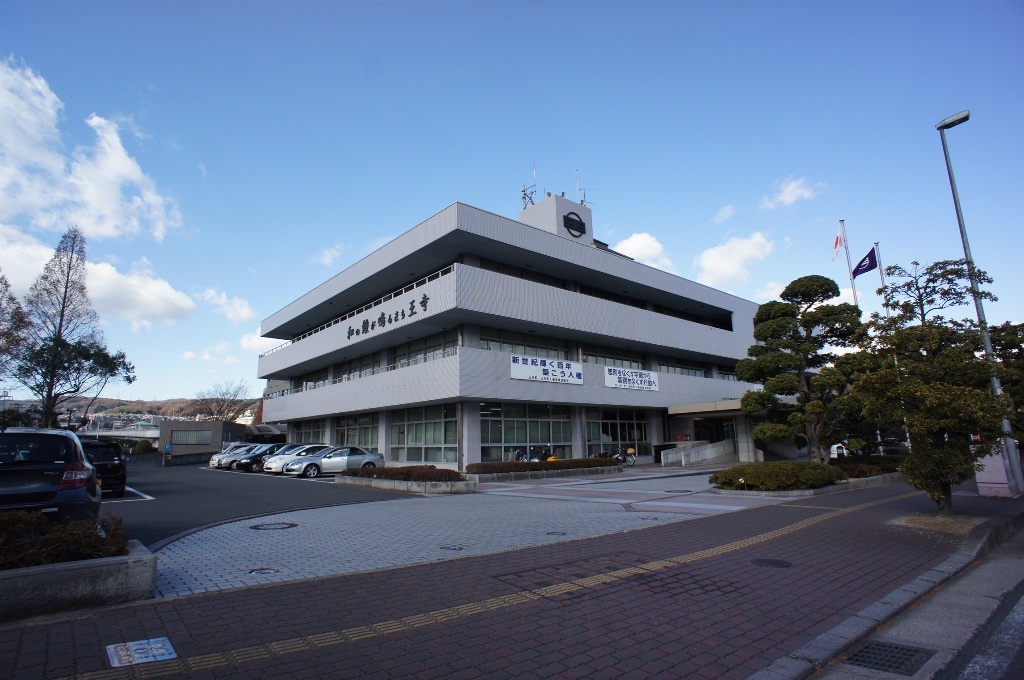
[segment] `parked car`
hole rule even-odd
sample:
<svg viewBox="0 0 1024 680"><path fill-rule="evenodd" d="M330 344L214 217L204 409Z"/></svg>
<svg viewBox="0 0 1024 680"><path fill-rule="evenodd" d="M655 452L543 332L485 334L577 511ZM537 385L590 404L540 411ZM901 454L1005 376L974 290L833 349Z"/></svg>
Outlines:
<svg viewBox="0 0 1024 680"><path fill-rule="evenodd" d="M209 466L219 469L229 469L232 462L237 459L250 452L258 446L255 444L248 445L234 448L229 451L214 455L210 460Z"/></svg>
<svg viewBox="0 0 1024 680"><path fill-rule="evenodd" d="M307 456L332 447L325 444L307 444L291 450L281 455L274 455L264 460L263 467L263 472L274 474L281 474L285 464L297 457Z"/></svg>
<svg viewBox="0 0 1024 680"><path fill-rule="evenodd" d="M102 496L97 470L88 460L80 441L74 433L66 430L27 428L9 428L0 433L0 510L38 510L53 520L74 519L97 519Z"/></svg>
<svg viewBox="0 0 1024 680"><path fill-rule="evenodd" d="M300 445L294 444L271 443L258 446L230 462L230 469L250 472L255 471L262 471L263 461L267 458L283 450L287 447L291 447L295 448Z"/></svg>
<svg viewBox="0 0 1024 680"><path fill-rule="evenodd" d="M318 477L321 473L330 474L335 474L351 468L368 468L384 466L384 455L359 447L334 447L305 456L296 458L286 463L283 467L284 474L293 475L299 475L309 478Z"/></svg>
<svg viewBox="0 0 1024 680"><path fill-rule="evenodd" d="M114 497L124 497L127 479L127 457L119 443L98 440L84 439L80 440L87 457L92 465L96 468L100 477L102 491L111 491Z"/></svg>

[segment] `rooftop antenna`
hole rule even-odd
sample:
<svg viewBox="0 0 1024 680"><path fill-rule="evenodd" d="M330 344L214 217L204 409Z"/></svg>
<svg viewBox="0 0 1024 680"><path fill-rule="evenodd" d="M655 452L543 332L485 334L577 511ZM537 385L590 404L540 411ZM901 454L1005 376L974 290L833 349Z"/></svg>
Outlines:
<svg viewBox="0 0 1024 680"><path fill-rule="evenodd" d="M533 177L533 183L529 188L525 185L523 186L521 198L523 202L523 207L524 211L529 205L535 205L533 198L536 191L536 168L534 164Z"/></svg>
<svg viewBox="0 0 1024 680"><path fill-rule="evenodd" d="M586 189L581 189L579 183L579 172L577 169L576 172L577 201L581 206L587 206Z"/></svg>

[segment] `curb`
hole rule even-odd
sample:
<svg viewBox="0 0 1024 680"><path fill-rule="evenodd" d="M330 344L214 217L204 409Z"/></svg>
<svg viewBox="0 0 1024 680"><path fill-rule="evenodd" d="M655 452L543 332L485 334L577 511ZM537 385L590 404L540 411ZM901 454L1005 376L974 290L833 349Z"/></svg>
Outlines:
<svg viewBox="0 0 1024 680"><path fill-rule="evenodd" d="M582 468L567 468L551 470L541 470L499 473L468 473L464 475L469 480L480 483L489 483L554 478L615 474L624 472L622 465L611 466Z"/></svg>
<svg viewBox="0 0 1024 680"><path fill-rule="evenodd" d="M758 672L749 676L748 680L802 680L821 670L834 659L869 636L877 629L937 587L958 575L974 562L987 554L1024 528L1024 510L991 518L972 530L962 548L938 565L880 599L846 620Z"/></svg>
<svg viewBox="0 0 1024 680"><path fill-rule="evenodd" d="M335 483L386 490L406 492L427 495L460 494L475 493L477 482L472 480L466 481L429 481L423 482L387 479L353 477L341 475L336 475Z"/></svg>

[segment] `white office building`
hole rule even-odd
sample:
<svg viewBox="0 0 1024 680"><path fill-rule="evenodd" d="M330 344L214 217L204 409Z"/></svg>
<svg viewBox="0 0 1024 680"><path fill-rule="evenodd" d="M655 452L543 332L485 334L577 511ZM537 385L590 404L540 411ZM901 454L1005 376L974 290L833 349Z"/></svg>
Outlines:
<svg viewBox="0 0 1024 680"><path fill-rule="evenodd" d="M735 381L733 369L752 343L756 304L637 262L594 240L591 208L558 195L524 209L516 221L456 202L262 321L261 334L284 343L259 358L259 376L274 385L265 396L264 420L289 425L289 440L359 445L383 452L389 465L424 463L461 469L474 462L554 455L565 458L632 448L642 455L660 453L666 443L694 440L730 442L735 460L757 460L738 400L751 385Z"/></svg>

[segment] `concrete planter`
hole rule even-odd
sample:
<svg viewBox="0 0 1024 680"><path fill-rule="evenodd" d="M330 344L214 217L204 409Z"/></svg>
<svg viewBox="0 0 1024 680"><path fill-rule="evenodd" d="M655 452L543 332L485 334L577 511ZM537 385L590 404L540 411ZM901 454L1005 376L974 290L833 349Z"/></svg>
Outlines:
<svg viewBox="0 0 1024 680"><path fill-rule="evenodd" d="M157 558L140 541L132 540L128 544L129 554L125 556L86 560L0 571L0 623L39 615L148 599L153 597L157 566Z"/></svg>
<svg viewBox="0 0 1024 680"><path fill-rule="evenodd" d="M623 472L623 468L617 465L613 466L586 468L572 468L552 470L477 474L466 474L467 479L477 483L490 483L508 481L513 481L581 476L616 474Z"/></svg>
<svg viewBox="0 0 1024 680"><path fill-rule="evenodd" d="M760 491L754 490L731 490L716 488L712 488L710 492L726 495L740 495L774 497L810 497L851 490L855 489L868 488L896 482L906 482L906 476L900 472L894 472L871 477L850 479L839 483L816 489L800 490Z"/></svg>
<svg viewBox="0 0 1024 680"><path fill-rule="evenodd" d="M337 475L334 482L339 483L380 489L430 495L475 493L477 481L448 481L420 482L397 480L365 478Z"/></svg>

